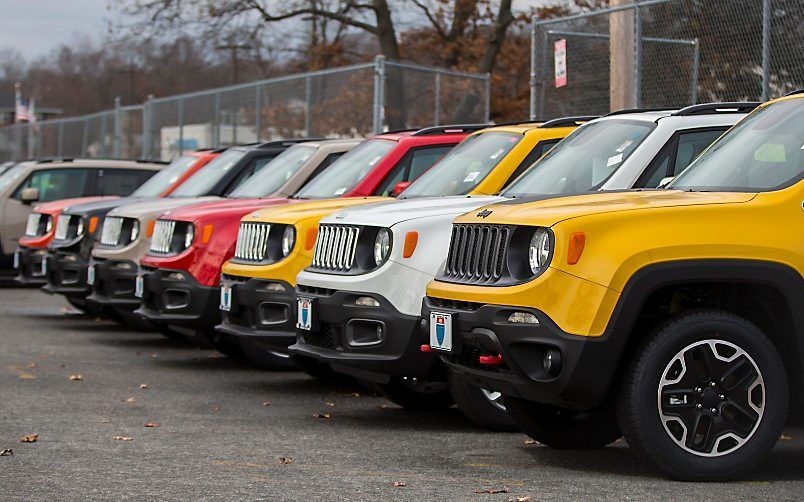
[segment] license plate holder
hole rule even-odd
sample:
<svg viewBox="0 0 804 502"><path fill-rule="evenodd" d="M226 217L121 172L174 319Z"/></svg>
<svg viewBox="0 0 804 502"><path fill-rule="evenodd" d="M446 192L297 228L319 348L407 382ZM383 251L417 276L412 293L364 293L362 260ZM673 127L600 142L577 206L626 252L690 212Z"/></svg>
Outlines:
<svg viewBox="0 0 804 502"><path fill-rule="evenodd" d="M21 261L21 251L18 250L14 252L13 259L13 265L14 269L18 269L20 267Z"/></svg>
<svg viewBox="0 0 804 502"><path fill-rule="evenodd" d="M232 300L232 296L233 290L231 285L227 284L221 284L220 297L219 309L227 312L231 311Z"/></svg>
<svg viewBox="0 0 804 502"><path fill-rule="evenodd" d="M453 346L453 333L452 329L454 317L453 314L438 312L431 312L429 325L430 327L430 347L434 350L447 353L452 352Z"/></svg>
<svg viewBox="0 0 804 502"><path fill-rule="evenodd" d="M301 330L307 331L311 331L313 326L314 299L305 297L299 297L297 300L297 320L296 327Z"/></svg>
<svg viewBox="0 0 804 502"><path fill-rule="evenodd" d="M47 258L43 257L41 262L41 266L40 270L42 276L46 276L48 272L47 262Z"/></svg>
<svg viewBox="0 0 804 502"><path fill-rule="evenodd" d="M135 287L134 296L137 298L143 298L144 290L144 278L142 274L138 273L135 279Z"/></svg>
<svg viewBox="0 0 804 502"><path fill-rule="evenodd" d="M93 265L89 265L87 271L87 284L91 286L92 285L94 284L95 280L95 266Z"/></svg>

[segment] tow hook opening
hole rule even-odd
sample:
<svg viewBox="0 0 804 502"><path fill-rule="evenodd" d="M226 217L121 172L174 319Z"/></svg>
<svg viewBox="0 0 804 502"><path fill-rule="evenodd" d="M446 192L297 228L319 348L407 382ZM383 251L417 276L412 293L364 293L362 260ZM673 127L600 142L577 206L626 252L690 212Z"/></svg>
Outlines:
<svg viewBox="0 0 804 502"><path fill-rule="evenodd" d="M479 364L491 366L495 366L503 364L503 358L501 354L495 355L483 355L479 356Z"/></svg>

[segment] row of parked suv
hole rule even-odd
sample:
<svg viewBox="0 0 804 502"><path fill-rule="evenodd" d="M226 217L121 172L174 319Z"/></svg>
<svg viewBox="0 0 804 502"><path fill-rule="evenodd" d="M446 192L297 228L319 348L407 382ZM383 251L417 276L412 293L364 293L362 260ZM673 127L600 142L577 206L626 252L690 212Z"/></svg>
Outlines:
<svg viewBox="0 0 804 502"><path fill-rule="evenodd" d="M795 222L804 219L804 93L765 103L716 103L671 110L637 111L490 126L447 126L382 134L369 139L285 141L199 153L179 158L126 198L62 201L36 206L15 254L20 283L43 283L46 292L64 295L72 305L134 325L213 346L227 355L245 357L267 370L299 368L320 379L354 378L404 407L426 410L457 405L468 418L492 430L521 430L543 444L558 448L601 448L624 436L630 446L665 474L680 479L728 479L747 473L775 445L788 416L788 402L801 403L804 374L804 242Z"/></svg>

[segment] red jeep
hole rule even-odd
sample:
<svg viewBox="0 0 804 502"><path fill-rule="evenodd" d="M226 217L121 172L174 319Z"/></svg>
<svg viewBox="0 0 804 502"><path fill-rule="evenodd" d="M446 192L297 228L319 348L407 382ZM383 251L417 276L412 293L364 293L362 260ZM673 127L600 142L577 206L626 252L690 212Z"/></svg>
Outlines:
<svg viewBox="0 0 804 502"><path fill-rule="evenodd" d="M199 335L226 353L229 348L213 328L221 322L219 307L219 282L222 264L233 256L241 218L259 208L302 200L348 197L395 196L470 133L486 125L432 127L420 130L385 133L366 140L333 163L290 198L216 201L181 208L162 215L157 224L168 226L173 230L161 240L172 244L160 247L155 230L148 255L141 260L141 275L137 289L143 301L138 312L152 322L193 337ZM182 233L192 232L193 238L183 238Z"/></svg>

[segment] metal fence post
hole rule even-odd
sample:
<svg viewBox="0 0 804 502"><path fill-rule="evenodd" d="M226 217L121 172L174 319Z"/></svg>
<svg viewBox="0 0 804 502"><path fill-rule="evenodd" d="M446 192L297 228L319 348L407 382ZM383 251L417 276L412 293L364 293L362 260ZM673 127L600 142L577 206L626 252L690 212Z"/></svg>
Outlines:
<svg viewBox="0 0 804 502"><path fill-rule="evenodd" d="M491 74L486 72L484 82L484 98L483 121L485 123L490 123L491 94Z"/></svg>
<svg viewBox="0 0 804 502"><path fill-rule="evenodd" d="M261 113L262 115L261 106L261 88L258 84L255 88L255 122L256 142L260 142L261 134Z"/></svg>
<svg viewBox="0 0 804 502"><path fill-rule="evenodd" d="M312 78L308 75L305 79L305 120L304 131L305 137L309 138L311 136L312 124Z"/></svg>
<svg viewBox="0 0 804 502"><path fill-rule="evenodd" d="M385 57L382 55L377 55L374 61L374 88L373 111L373 133L378 134L382 133L384 114L384 93L385 71Z"/></svg>
<svg viewBox="0 0 804 502"><path fill-rule="evenodd" d="M772 14L771 7L771 0L763 0L762 11L762 101L767 101L770 97L770 91L771 41L771 18Z"/></svg>
<svg viewBox="0 0 804 502"><path fill-rule="evenodd" d="M434 116L433 121L436 126L440 125L440 112L441 90L441 76L440 72L436 71L435 73L434 90Z"/></svg>
<svg viewBox="0 0 804 502"><path fill-rule="evenodd" d="M61 157L64 155L63 151L64 129L64 121L60 121L58 125L57 149L57 157Z"/></svg>
<svg viewBox="0 0 804 502"><path fill-rule="evenodd" d="M178 147L178 156L182 155L184 151L184 145L183 141L184 137L183 131L184 123L184 98L178 100L178 124L179 128Z"/></svg>
<svg viewBox="0 0 804 502"><path fill-rule="evenodd" d="M220 131L221 127L220 112L220 92L216 92L214 95L214 118L212 134L212 143L211 147L216 148L220 147L221 145Z"/></svg>
<svg viewBox="0 0 804 502"><path fill-rule="evenodd" d="M35 159L35 142L36 142L34 126L32 123L28 122L26 125L27 129L28 143L28 158Z"/></svg>
<svg viewBox="0 0 804 502"><path fill-rule="evenodd" d="M697 104L698 92L697 88L698 84L700 60L700 45L697 37L694 42L693 51L693 62L691 80L691 104L693 105Z"/></svg>
<svg viewBox="0 0 804 502"><path fill-rule="evenodd" d="M83 124L82 148L79 157L89 156L87 152L88 146L88 133L89 135L88 126L88 121L85 117L82 121Z"/></svg>
<svg viewBox="0 0 804 502"><path fill-rule="evenodd" d="M641 108L641 81L642 59L642 18L641 11L638 0L634 0L634 27L635 31L634 44L634 102L637 108Z"/></svg>
<svg viewBox="0 0 804 502"><path fill-rule="evenodd" d="M537 79L536 77L537 55L537 31L539 24L539 17L535 15L531 17L532 22L531 35L530 74L529 87L530 85L529 116L529 120L536 120Z"/></svg>
<svg viewBox="0 0 804 502"><path fill-rule="evenodd" d="M153 95L148 95L143 106L143 148L142 157L148 159L157 157L152 157L153 153L153 133L151 121L153 111L152 106Z"/></svg>
<svg viewBox="0 0 804 502"><path fill-rule="evenodd" d="M114 98L114 121L113 144L113 156L116 158L121 158L122 117L121 104L121 99L119 96Z"/></svg>

